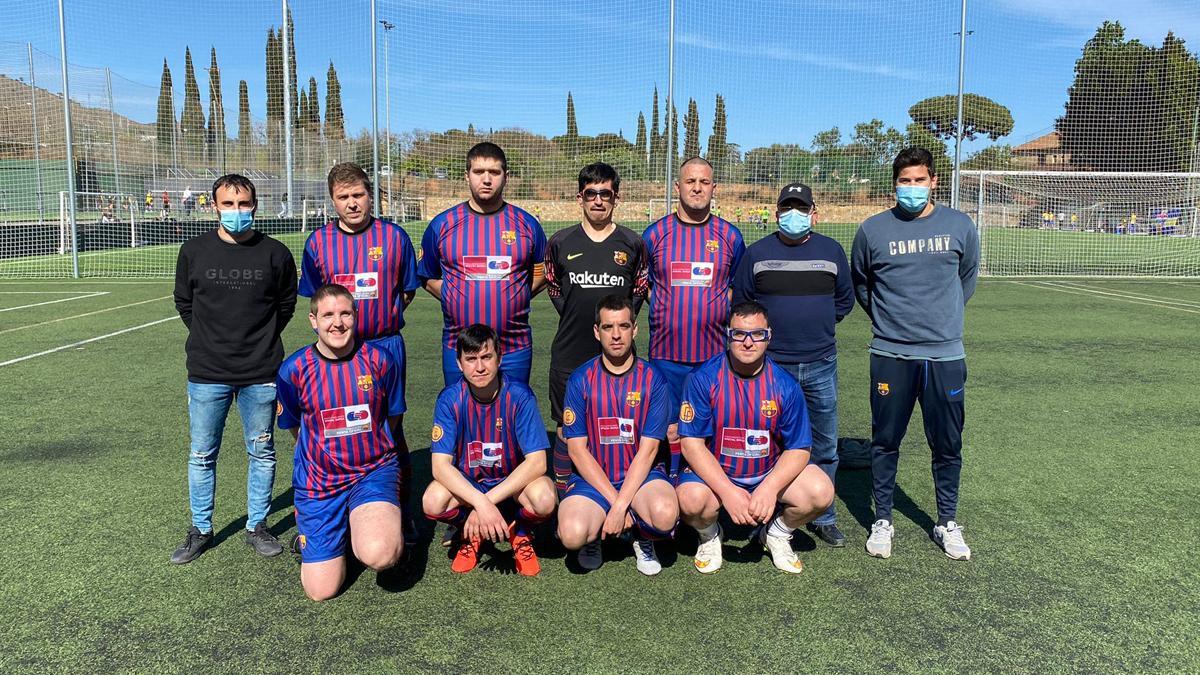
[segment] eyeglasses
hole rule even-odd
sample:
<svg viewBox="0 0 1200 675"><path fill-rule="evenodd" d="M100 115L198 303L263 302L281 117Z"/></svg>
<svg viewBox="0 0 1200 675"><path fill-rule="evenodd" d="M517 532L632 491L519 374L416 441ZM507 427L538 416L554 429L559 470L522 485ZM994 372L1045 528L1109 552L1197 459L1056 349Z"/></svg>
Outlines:
<svg viewBox="0 0 1200 675"><path fill-rule="evenodd" d="M730 328L726 330L727 337L733 342L743 342L748 338L755 343L771 341L772 333L770 328L753 330L735 329Z"/></svg>
<svg viewBox="0 0 1200 675"><path fill-rule="evenodd" d="M616 197L616 193L614 191L606 189L598 190L592 189L588 189L579 194L586 201L593 201L598 197L605 202L610 202Z"/></svg>

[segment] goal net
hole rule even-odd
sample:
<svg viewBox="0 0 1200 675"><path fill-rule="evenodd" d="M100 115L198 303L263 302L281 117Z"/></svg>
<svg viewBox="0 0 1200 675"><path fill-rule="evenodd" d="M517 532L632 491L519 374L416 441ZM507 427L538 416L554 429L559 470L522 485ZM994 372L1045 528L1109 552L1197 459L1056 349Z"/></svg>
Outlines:
<svg viewBox="0 0 1200 675"><path fill-rule="evenodd" d="M1020 275L1200 277L1200 173L1145 173L1050 171L962 171L961 208L975 219L981 235L982 273L997 276Z"/></svg>

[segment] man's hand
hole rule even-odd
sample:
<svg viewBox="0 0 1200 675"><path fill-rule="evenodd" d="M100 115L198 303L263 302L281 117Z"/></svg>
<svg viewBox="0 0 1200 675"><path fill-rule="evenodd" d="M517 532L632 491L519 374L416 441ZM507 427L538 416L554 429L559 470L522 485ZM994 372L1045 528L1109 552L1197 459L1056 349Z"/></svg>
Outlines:
<svg viewBox="0 0 1200 675"><path fill-rule="evenodd" d="M733 522L738 525L751 526L758 522L751 512L751 494L742 488L733 485L727 493L720 495L721 504L728 514Z"/></svg>
<svg viewBox="0 0 1200 675"><path fill-rule="evenodd" d="M620 536L625 530L632 526L632 520L628 505L614 504L607 514L602 530L602 535L604 538Z"/></svg>
<svg viewBox="0 0 1200 675"><path fill-rule="evenodd" d="M767 524L774 514L777 503L777 492L773 489L764 489L764 484L760 484L750 495L749 510L750 514L756 522L763 524Z"/></svg>
<svg viewBox="0 0 1200 675"><path fill-rule="evenodd" d="M463 535L468 541L473 539L488 540L499 542L507 539L508 529L508 524L496 506L488 502L481 507L473 509L467 518L463 528Z"/></svg>

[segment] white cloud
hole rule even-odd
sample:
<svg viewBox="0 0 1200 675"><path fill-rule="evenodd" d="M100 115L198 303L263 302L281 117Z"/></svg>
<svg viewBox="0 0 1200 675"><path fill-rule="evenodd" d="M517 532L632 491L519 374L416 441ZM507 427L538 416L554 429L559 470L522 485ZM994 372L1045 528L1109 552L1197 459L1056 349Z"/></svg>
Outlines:
<svg viewBox="0 0 1200 675"><path fill-rule="evenodd" d="M1118 20L1126 30L1126 37L1152 45L1160 44L1169 30L1188 42L1189 47L1193 52L1200 48L1200 5L1193 0L1144 0L1118 3L1111 0L999 0L999 5L1013 14L1039 17L1054 23L1079 29L1089 35L1106 20ZM971 10L968 5L968 19L970 22Z"/></svg>
<svg viewBox="0 0 1200 675"><path fill-rule="evenodd" d="M798 62L819 67L917 82L922 82L928 79L924 73L897 68L889 65L879 65L863 64L832 56L798 52L793 50L776 47L754 47L743 44L735 45L719 42L695 35L686 34L677 38L677 43L714 51L737 54L749 57L765 58L782 61Z"/></svg>

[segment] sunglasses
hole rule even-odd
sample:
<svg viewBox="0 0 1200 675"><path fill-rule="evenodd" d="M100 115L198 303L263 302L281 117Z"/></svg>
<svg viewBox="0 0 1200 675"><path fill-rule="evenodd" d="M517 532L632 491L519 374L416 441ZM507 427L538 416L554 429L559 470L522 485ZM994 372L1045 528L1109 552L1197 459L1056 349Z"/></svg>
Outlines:
<svg viewBox="0 0 1200 675"><path fill-rule="evenodd" d="M605 202L611 202L616 197L616 193L614 191L606 189L598 190L592 189L588 189L579 194L586 201L593 201L598 197Z"/></svg>

